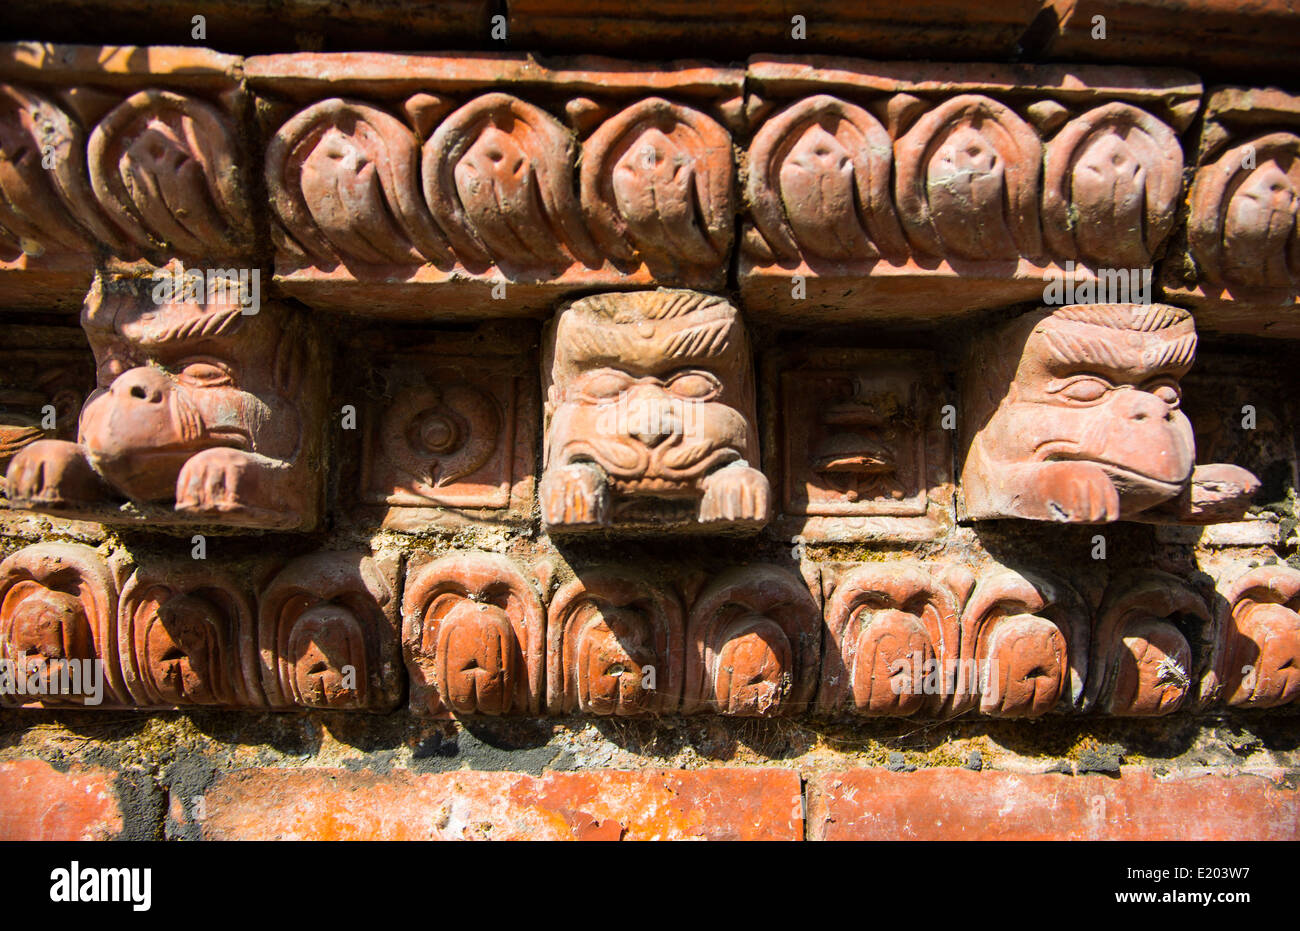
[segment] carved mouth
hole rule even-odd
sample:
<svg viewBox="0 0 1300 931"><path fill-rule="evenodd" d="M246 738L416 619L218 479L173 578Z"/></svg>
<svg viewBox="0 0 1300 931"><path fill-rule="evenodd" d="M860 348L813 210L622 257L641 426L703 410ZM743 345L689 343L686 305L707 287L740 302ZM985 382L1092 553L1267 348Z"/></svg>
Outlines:
<svg viewBox="0 0 1300 931"><path fill-rule="evenodd" d="M639 479L623 480L617 479L612 482L616 491L623 494L635 493L640 494L655 494L688 496L694 493L694 483L687 481L676 481L667 479L651 477L647 477Z"/></svg>
<svg viewBox="0 0 1300 931"><path fill-rule="evenodd" d="M209 448L223 447L249 451L251 447L251 440L247 432L237 427L218 430L206 431L202 436L188 441L181 441L134 452L133 459L140 461L163 457L173 457L179 454L193 454Z"/></svg>
<svg viewBox="0 0 1300 931"><path fill-rule="evenodd" d="M1092 462L1104 470L1113 480L1122 485L1143 485L1158 491L1162 491L1172 496L1181 492L1187 478L1177 481L1162 479L1097 457L1093 454L1084 454L1075 448L1075 444L1057 441L1041 445L1035 450L1036 458L1041 462L1073 461Z"/></svg>
<svg viewBox="0 0 1300 931"><path fill-rule="evenodd" d="M1073 456L1066 454L1055 454L1044 458L1044 461L1081 461L1092 462L1104 470L1118 486L1144 486L1152 490L1174 496L1181 492L1186 481L1173 482L1155 477L1129 468L1122 467L1108 461L1086 456Z"/></svg>
<svg viewBox="0 0 1300 931"><path fill-rule="evenodd" d="M614 479L631 487L636 483L657 482L683 485L693 483L706 474L741 457L740 453L732 447L712 448L700 445L683 456L680 443L673 437L660 446L648 447L624 435L615 441L603 440L568 443L564 448L561 459L566 462L590 461L600 466ZM668 460L673 454L682 455L682 461L669 464Z"/></svg>
<svg viewBox="0 0 1300 931"><path fill-rule="evenodd" d="M205 432L205 439L209 441L207 445L233 448L248 451L252 447L251 438L246 430L236 427L217 429L210 429Z"/></svg>
<svg viewBox="0 0 1300 931"><path fill-rule="evenodd" d="M1184 482L1172 482L1164 480L1133 470L1120 467L1105 461L1096 461L1099 466L1110 475L1117 485L1130 484L1143 485L1172 496L1179 494L1182 490Z"/></svg>
<svg viewBox="0 0 1300 931"><path fill-rule="evenodd" d="M894 471L892 463L883 458L871 455L832 455L818 458L813 464L813 470L820 473L888 474Z"/></svg>

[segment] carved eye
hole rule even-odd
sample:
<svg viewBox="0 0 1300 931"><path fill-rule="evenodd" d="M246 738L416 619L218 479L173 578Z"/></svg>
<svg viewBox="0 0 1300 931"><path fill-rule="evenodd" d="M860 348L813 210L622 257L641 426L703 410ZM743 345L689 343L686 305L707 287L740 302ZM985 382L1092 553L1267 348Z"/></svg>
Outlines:
<svg viewBox="0 0 1300 931"><path fill-rule="evenodd" d="M1086 404L1101 400L1113 387L1105 380L1095 376L1086 375L1073 378L1052 392L1056 393L1070 401Z"/></svg>
<svg viewBox="0 0 1300 931"><path fill-rule="evenodd" d="M101 384L108 385L120 375L137 365L130 355L119 350L111 349L105 352L98 367L98 374Z"/></svg>
<svg viewBox="0 0 1300 931"><path fill-rule="evenodd" d="M1181 393L1179 387L1171 381L1160 381L1144 386L1146 390L1174 408L1179 405L1181 400Z"/></svg>
<svg viewBox="0 0 1300 931"><path fill-rule="evenodd" d="M223 364L215 360L197 359L186 362L181 366L177 377L180 382L195 387L212 387L231 384L233 380L230 370Z"/></svg>
<svg viewBox="0 0 1300 931"><path fill-rule="evenodd" d="M667 390L676 397L698 401L710 400L720 392L721 385L717 378L708 372L696 370L691 370L676 375L667 384Z"/></svg>
<svg viewBox="0 0 1300 931"><path fill-rule="evenodd" d="M606 369L591 374L579 382L577 386L578 393L586 400L599 403L615 399L631 386L633 379L624 373Z"/></svg>

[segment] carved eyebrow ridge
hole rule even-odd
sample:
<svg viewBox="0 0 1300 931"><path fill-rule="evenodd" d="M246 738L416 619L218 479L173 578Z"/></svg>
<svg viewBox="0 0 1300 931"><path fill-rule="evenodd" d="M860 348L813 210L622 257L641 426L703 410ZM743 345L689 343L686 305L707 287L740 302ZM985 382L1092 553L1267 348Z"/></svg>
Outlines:
<svg viewBox="0 0 1300 931"><path fill-rule="evenodd" d="M728 318L720 318L679 330L669 335L660 343L662 354L673 359L698 358L716 358L725 355L729 348L733 321ZM564 353L567 358L597 359L620 359L632 355L634 349L642 341L623 325L609 325L585 330L577 330L570 336L570 344Z"/></svg>
<svg viewBox="0 0 1300 931"><path fill-rule="evenodd" d="M1110 339L1099 333L1074 332L1056 327L1046 327L1039 330L1055 361L1068 365L1098 365L1113 370L1122 370L1136 365L1148 369L1165 369L1182 370L1190 367L1194 358L1197 341L1196 333L1189 333L1170 339L1161 340L1161 345L1145 347L1137 358L1129 347Z"/></svg>
<svg viewBox="0 0 1300 931"><path fill-rule="evenodd" d="M206 337L225 335L237 329L244 315L238 306L230 309L186 319L155 333L148 333L137 341L143 345L160 345Z"/></svg>

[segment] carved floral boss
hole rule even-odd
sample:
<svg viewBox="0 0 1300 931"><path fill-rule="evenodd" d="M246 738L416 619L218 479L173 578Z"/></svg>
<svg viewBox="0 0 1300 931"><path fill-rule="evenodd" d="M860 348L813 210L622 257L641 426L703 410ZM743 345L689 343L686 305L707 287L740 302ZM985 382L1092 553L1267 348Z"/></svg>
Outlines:
<svg viewBox="0 0 1300 931"><path fill-rule="evenodd" d="M1274 306L1289 303L1300 289L1300 248L1297 244L1297 219L1300 215L1300 135L1280 131L1255 138L1228 149L1214 162L1199 168L1189 195L1188 241L1197 264L1206 282L1270 300Z"/></svg>

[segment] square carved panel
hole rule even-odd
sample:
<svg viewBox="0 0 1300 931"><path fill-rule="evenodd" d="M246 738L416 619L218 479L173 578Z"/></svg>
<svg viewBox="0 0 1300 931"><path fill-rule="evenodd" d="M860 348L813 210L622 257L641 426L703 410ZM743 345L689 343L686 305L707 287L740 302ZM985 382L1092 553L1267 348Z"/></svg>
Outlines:
<svg viewBox="0 0 1300 931"><path fill-rule="evenodd" d="M531 503L537 422L534 364L527 352L490 352L494 341L479 334L439 334L381 355L376 361L373 394L362 417L364 433L360 475L361 500L368 505L389 505L388 526L420 519L414 513L404 516L394 510L416 508L527 513Z"/></svg>
<svg viewBox="0 0 1300 931"><path fill-rule="evenodd" d="M817 349L775 356L775 398L769 406L769 418L775 418L769 448L780 483L781 532L817 540L930 539L947 523L952 493L950 431L942 429L944 397L936 358L929 352Z"/></svg>

